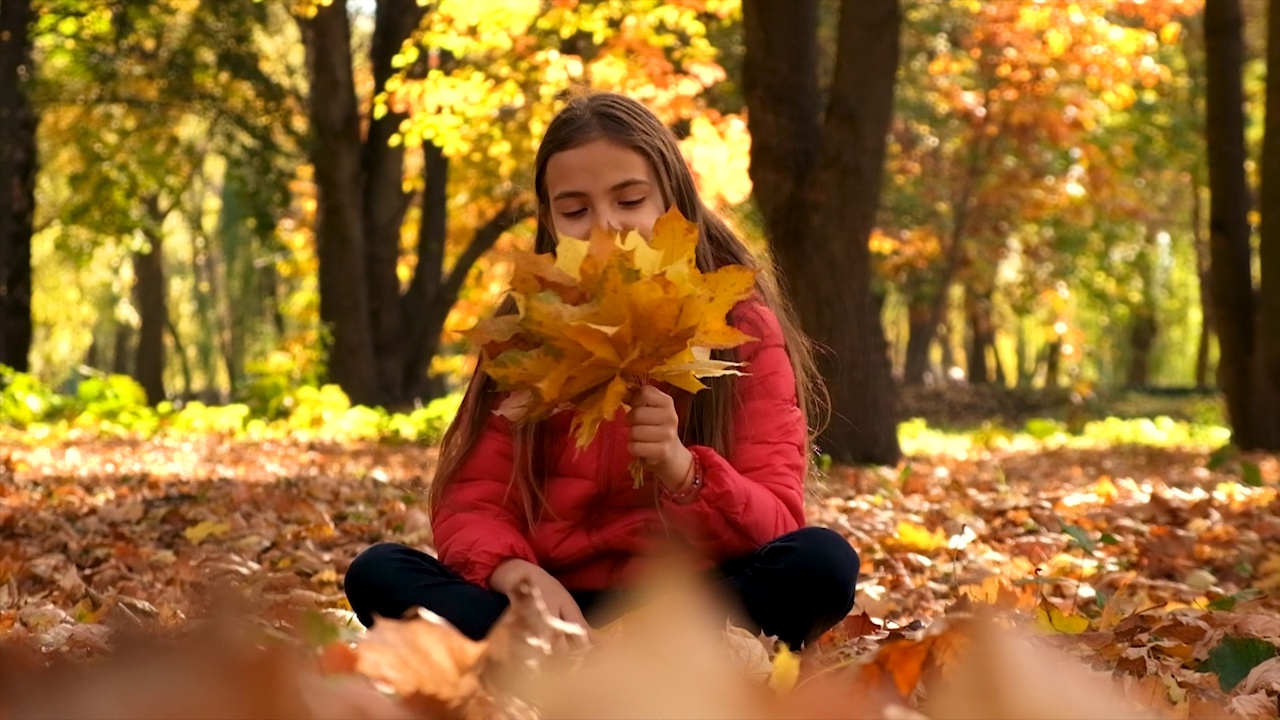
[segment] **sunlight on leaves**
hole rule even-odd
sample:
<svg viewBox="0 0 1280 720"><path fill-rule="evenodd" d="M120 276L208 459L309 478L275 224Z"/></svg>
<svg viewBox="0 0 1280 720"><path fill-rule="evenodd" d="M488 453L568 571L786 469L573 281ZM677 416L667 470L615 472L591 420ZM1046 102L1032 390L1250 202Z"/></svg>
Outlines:
<svg viewBox="0 0 1280 720"><path fill-rule="evenodd" d="M212 520L204 520L183 530L183 536L191 542L198 545L210 537L219 538L226 536L229 532L231 528L230 524L225 522Z"/></svg>
<svg viewBox="0 0 1280 720"><path fill-rule="evenodd" d="M1045 602L1036 609L1036 627L1046 633L1075 635L1085 632L1089 626L1089 619L1079 615L1068 615L1056 606Z"/></svg>
<svg viewBox="0 0 1280 720"><path fill-rule="evenodd" d="M673 208L656 222L650 243L635 233L619 236L599 231L586 241L563 237L555 260L523 251L514 252L515 269L512 284L519 315L482 320L467 336L482 349L485 370L497 383L500 390L514 394L523 410L520 420L537 422L564 408L576 409L572 431L579 449L589 444L600 424L627 408L630 392L648 381L662 382L691 393L706 389L700 379L742 372L739 364L711 359L710 350L735 347L752 339L729 323L728 313L755 291L755 272L741 266L729 266L703 274L694 263L699 231Z"/></svg>
<svg viewBox="0 0 1280 720"><path fill-rule="evenodd" d="M783 645L773 659L772 670L768 680L769 687L780 695L784 695L788 693L794 688L799 677L801 665L801 657Z"/></svg>
<svg viewBox="0 0 1280 720"><path fill-rule="evenodd" d="M894 544L903 549L928 554L948 547L948 539L944 531L940 528L931 531L917 524L904 520L900 520L897 525L897 531Z"/></svg>

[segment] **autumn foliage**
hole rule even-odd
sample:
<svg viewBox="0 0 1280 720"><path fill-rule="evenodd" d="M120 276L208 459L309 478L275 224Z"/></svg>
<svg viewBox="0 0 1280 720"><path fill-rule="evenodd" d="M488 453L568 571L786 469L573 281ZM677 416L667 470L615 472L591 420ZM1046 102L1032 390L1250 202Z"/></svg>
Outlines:
<svg viewBox="0 0 1280 720"><path fill-rule="evenodd" d="M727 323L730 310L755 290L755 271L743 266L727 266L708 273L700 272L694 259L699 229L673 208L656 221L649 241L634 232L623 235L600 231L587 240L562 237L553 255L516 251L511 289L519 312L482 321L469 335L484 354L484 369L510 397L499 411L521 421L538 421L561 409L574 408L573 430L579 448L588 446L598 427L625 406L632 390L650 381L664 383L692 393L705 389L701 378L741 372L737 363L710 359L711 350L734 347L752 338Z"/></svg>
<svg viewBox="0 0 1280 720"><path fill-rule="evenodd" d="M637 608L587 641L577 632L542 616L535 597L524 595L487 639L475 644L429 614L383 621L367 634L356 624L342 598L342 573L359 549L386 538L429 549L433 540L420 502L436 451L409 446L233 441L188 437L12 445L0 470L0 707L3 717L201 716L216 717L528 717L530 703L549 717L1038 717L1272 717L1280 687L1274 680L1280 636L1272 594L1280 582L1275 512L1280 466L1274 459L1214 459L1203 451L1144 447L1006 449L997 439L941 454L917 453L897 469L833 470L810 494L807 517L847 536L864 558L855 610L801 653L726 625L723 602L685 574L679 557L661 565Z"/></svg>

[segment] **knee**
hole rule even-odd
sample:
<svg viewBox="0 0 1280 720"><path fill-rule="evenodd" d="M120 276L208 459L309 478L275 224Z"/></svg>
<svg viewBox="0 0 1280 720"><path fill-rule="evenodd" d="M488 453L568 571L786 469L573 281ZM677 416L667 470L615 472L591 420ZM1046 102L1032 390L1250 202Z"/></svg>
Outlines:
<svg viewBox="0 0 1280 720"><path fill-rule="evenodd" d="M844 614L853 608L857 580L860 568L860 558L847 539L836 532L824 527L806 527L794 533L790 539L794 544L793 556L796 568L815 592L829 601L833 612L843 609Z"/></svg>
<svg viewBox="0 0 1280 720"><path fill-rule="evenodd" d="M355 589L358 596L362 591L375 588L387 573L390 565L394 563L396 558L405 548L397 543L384 542L370 546L356 556L350 564L344 576L344 588L349 597Z"/></svg>

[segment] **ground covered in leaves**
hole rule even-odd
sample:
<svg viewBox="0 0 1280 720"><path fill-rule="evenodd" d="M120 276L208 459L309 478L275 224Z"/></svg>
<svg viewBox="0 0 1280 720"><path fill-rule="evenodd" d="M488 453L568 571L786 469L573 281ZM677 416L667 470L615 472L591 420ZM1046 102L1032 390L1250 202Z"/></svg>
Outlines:
<svg viewBox="0 0 1280 720"><path fill-rule="evenodd" d="M329 446L299 443L249 443L210 438L69 441L0 450L0 717L132 715L342 717L529 717L539 708L547 717L662 716L807 717L1276 716L1280 682L1280 500L1280 463L1275 458L1210 456L1208 449L1142 446L1086 447L1048 440L1029 446L991 438L912 456L895 469L834 468L811 488L810 519L846 534L864 558L857 606L848 620L800 655L722 626L709 599L682 585L604 633L594 648L539 614L536 597L517 604L488 642L471 643L429 616L362 632L342 598L342 572L360 548L388 538L429 548L432 538L422 502L435 451L411 445Z"/></svg>

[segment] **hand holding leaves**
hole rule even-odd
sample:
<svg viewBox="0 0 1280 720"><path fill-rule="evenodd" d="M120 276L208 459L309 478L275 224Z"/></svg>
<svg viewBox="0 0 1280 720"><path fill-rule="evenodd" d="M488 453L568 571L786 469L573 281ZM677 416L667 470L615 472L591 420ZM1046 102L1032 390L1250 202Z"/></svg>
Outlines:
<svg viewBox="0 0 1280 720"><path fill-rule="evenodd" d="M601 423L621 410L630 410L628 396L654 380L691 392L705 389L699 378L740 373L739 363L711 360L710 350L731 348L753 339L727 323L729 310L755 292L755 270L734 264L703 274L694 261L699 229L673 208L656 222L650 243L634 232L621 237L600 231L587 240L560 238L555 257L516 251L512 287L519 313L482 321L468 335L481 348L485 371L523 408L517 415L510 406L499 410L520 421L538 421L567 406L577 410L572 430L579 448L589 445ZM675 410L658 422L649 412L641 413L637 450L655 471L687 456L657 434L668 432ZM654 399L646 390L640 397Z"/></svg>
<svg viewBox="0 0 1280 720"><path fill-rule="evenodd" d="M650 385L646 385L637 389L631 401L631 409L628 415L630 430L628 449L631 455L652 471L669 489L673 489L683 481L692 458L689 451L680 440L678 426L678 416L671 396Z"/></svg>

